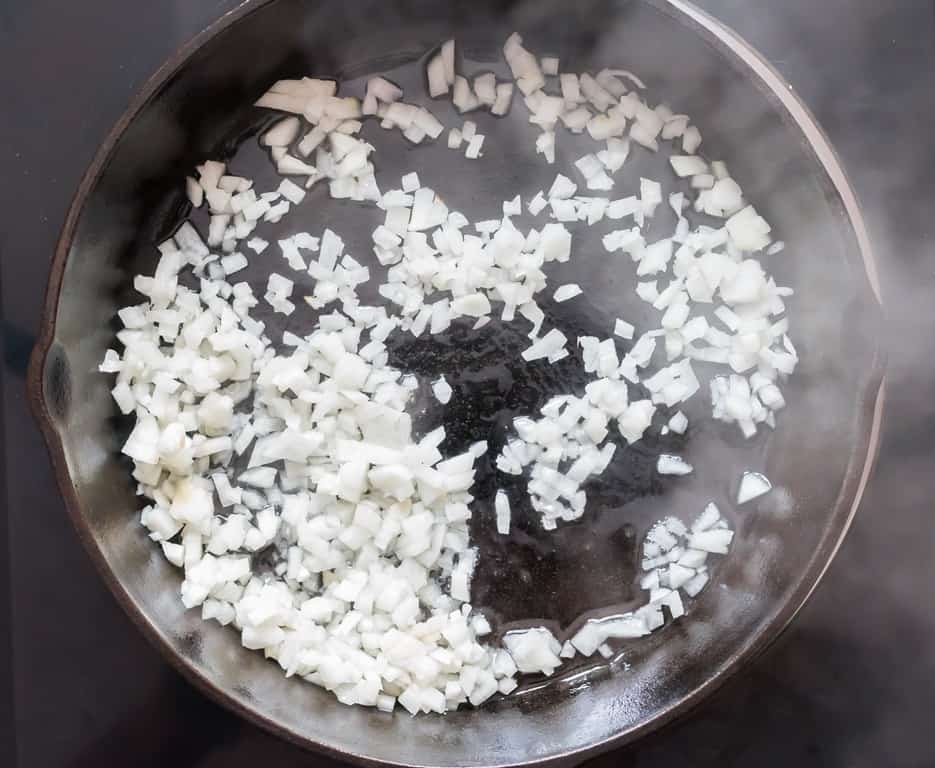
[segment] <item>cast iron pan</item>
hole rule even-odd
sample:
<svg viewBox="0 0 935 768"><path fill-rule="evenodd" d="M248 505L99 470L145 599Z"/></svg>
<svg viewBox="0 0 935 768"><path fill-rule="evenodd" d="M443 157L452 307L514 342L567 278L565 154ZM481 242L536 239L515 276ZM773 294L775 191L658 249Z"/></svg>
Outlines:
<svg viewBox="0 0 935 768"><path fill-rule="evenodd" d="M765 647L792 619L828 567L856 509L874 454L882 409L882 356L878 344L880 308L868 243L853 193L823 134L783 81L735 35L681 0L491 2L250 0L199 35L153 77L111 133L83 180L67 218L52 267L41 336L32 358L29 392L77 531L120 602L145 633L190 680L226 706L292 741L355 762L450 766L499 766L576 759L633 739L690 708ZM790 315L803 362L785 392L789 404L776 431L745 443L733 428L704 419L704 398L696 398L687 439L654 438L625 453L593 492L586 521L547 535L522 512L509 540L490 535L492 474L481 472L473 533L483 552L473 597L501 626L532 617L566 628L586 611L634 601L637 542L648 524L665 514L695 515L709 498L728 511L737 534L734 545L684 619L623 648L611 667L576 667L570 675L474 710L418 718L345 707L317 687L284 678L277 666L240 646L236 634L184 611L178 597L179 577L138 525L138 500L119 448L131 425L119 418L97 364L113 341L116 309L133 300L132 275L153 270L155 247L189 212L180 181L202 159L221 156L267 190L274 180L255 138L272 116L249 105L277 78L319 74L351 81L419 58L445 38L455 35L467 60L494 67L503 40L515 28L534 50L556 54L574 71L610 66L631 68L647 80L654 97L690 115L702 129L708 156L722 159L788 245L769 265L778 282L796 287ZM447 412L424 411L424 424L445 420L450 451L474 439L503 440L503 426L515 413L531 411L549 395L581 384L580 360L573 356L556 368L514 364L524 340L506 325L494 323L472 337L459 328L431 341L402 339L392 348L396 364L429 378L444 370L456 391ZM527 199L555 176L530 150L533 136L520 108L498 125L486 114L476 118L490 139L476 169L443 147L402 149L401 141L376 135L378 172L391 179L412 168L472 219L519 191ZM650 317L632 296L633 271L607 255L594 234L576 234L576 258L549 281L581 283L586 300L545 306L551 318L570 334L603 333L619 315L646 327ZM309 195L300 215L261 232L267 238L334 225L357 258L367 259L372 222L360 223L362 214ZM730 500L743 468L765 470L778 490L739 513ZM664 449L684 453L697 468L693 479L674 481L654 474L655 456ZM640 153L628 178L662 173L659 159ZM271 268L255 262L248 277L260 281ZM567 163L585 151L561 142ZM283 329L282 316L261 318Z"/></svg>

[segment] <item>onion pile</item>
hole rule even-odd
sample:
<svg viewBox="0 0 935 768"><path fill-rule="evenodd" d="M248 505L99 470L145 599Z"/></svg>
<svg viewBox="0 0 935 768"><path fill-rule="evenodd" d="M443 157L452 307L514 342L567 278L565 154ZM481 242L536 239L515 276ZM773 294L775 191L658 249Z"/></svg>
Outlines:
<svg viewBox="0 0 935 768"><path fill-rule="evenodd" d="M503 47L513 81L457 72L454 41L448 41L427 61L428 96L450 99L458 115L480 109L505 116L518 89L538 134L535 151L554 163L557 132L587 133L598 147L574 163L573 179L562 174L524 206L529 216L553 219L524 230L515 224L525 209L519 195L503 201L500 217L472 223L411 172L384 192L378 183L372 145L359 135L369 120L415 144L442 139L470 159L481 159L485 138L470 119L448 130L429 107L403 101L404 91L382 76L369 79L363 97L339 96L335 81L310 78L278 81L256 104L286 114L259 139L284 179L275 190L258 193L252 182L210 159L184 182L189 201L210 214L205 238L187 221L160 248L155 273L133 281L144 302L120 310L122 353L108 349L100 369L117 377L112 396L121 412L136 419L123 448L146 504L140 521L171 563L184 570L181 599L208 619L237 627L244 647L261 650L284 670L330 690L342 703L440 713L516 690L519 674L551 675L574 655L613 654L609 641L641 637L685 613L680 591L693 598L709 580L707 557L726 554L733 534L713 502L690 526L670 516L648 531L642 550L646 604L631 613L588 620L562 642L545 626L509 631L494 645L489 621L469 603L479 554L469 537L476 461L489 449L484 441L455 456L443 456L444 427L416 436L409 408L419 380L390 366L386 340L395 333L438 335L462 317L479 329L493 317L529 325L524 361L559 362L577 344L589 379L582 394L556 395L537 413L519 417L495 464L502 474L528 476L528 493L545 531L581 518L587 510L586 482L606 470L619 445L641 440L660 409L675 409L703 390L694 365L715 364L730 369L710 379L713 415L751 436L786 405L778 384L797 364L782 300L792 292L776 285L753 254L783 250L723 165L698 156L702 136L685 115L644 102L641 81L629 72L565 73L556 58L537 59L514 34ZM605 337L569 337L547 321L536 299L547 287L549 265L574 258L573 229L607 220L628 222L602 238L608 252L627 254L636 266L636 294L659 312L659 327L642 333L620 318ZM378 277L347 251L338 232L298 233L277 242L286 269L312 277L312 293L296 296L296 280L270 270L261 296L235 275L251 263L241 245L259 257L271 246L254 232L261 222L279 223L320 183L332 198L374 205L384 220L372 233L373 252L382 270L379 305L363 304L357 290ZM637 196L608 197L635 144L656 153L662 141L681 144L669 164L690 187L665 196L660 182L642 178ZM251 312L261 301L286 317L304 300L317 316L307 335L286 332L274 342ZM643 227L666 201L678 218L671 236L647 243ZM494 497L497 532L507 536L513 524L509 499L501 489ZM769 481L755 473L743 477L738 504L768 492ZM661 455L658 474L687 475L693 467L676 455ZM578 284L562 284L549 291L555 302L583 301ZM430 387L439 404L449 403L453 389L442 375ZM689 420L676 409L662 430L684 434ZM693 226L684 213L689 206L710 222Z"/></svg>

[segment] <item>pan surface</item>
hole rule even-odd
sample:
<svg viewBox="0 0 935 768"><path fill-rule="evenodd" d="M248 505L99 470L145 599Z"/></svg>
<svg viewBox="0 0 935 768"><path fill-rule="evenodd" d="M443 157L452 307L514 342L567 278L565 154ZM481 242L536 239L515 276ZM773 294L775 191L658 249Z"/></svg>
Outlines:
<svg viewBox="0 0 935 768"><path fill-rule="evenodd" d="M185 675L227 706L288 739L347 760L412 765L493 766L576 759L634 738L688 709L772 641L794 616L826 570L853 516L874 456L883 400L880 307L867 239L853 193L822 133L779 77L735 35L680 0L562 3L305 2L301 0L254 0L221 19L168 62L137 97L99 152L76 195L53 262L42 331L30 369L30 399L45 435L68 508L81 537L111 588L131 617ZM571 69L630 68L646 80L654 97L693 117L705 136L705 153L724 161L788 246L769 266L779 282L797 288L789 312L803 362L785 391L789 404L776 431L744 443L732 428L709 422L699 401L689 438L648 441L595 493L584 521L547 536L530 523L504 541L493 535L489 499L481 492L472 534L483 552L473 598L505 623L536 618L566 627L584 612L632 599L637 542L649 523L666 514L695 515L710 497L727 510L743 468L765 470L778 491L730 518L736 541L685 618L625 648L614 669L586 668L508 699L441 717L409 717L345 707L317 687L285 679L277 666L240 647L235 634L185 611L178 598L179 576L138 526L138 501L119 448L131 425L119 418L97 364L113 341L115 310L133 300L132 275L151 272L158 256L153 246L189 214L179 180L206 157L231 157L236 172L273 182L255 138L271 116L249 106L274 79L308 74L354 81L419 59L442 40L456 36L467 58L481 65L499 60L499 45L516 29L534 50L557 54ZM463 403L443 415L453 449L575 383L579 362L533 376L510 364L524 341L493 322L486 333L468 340L455 330L429 343L402 340L393 350L399 365L429 378L445 371ZM491 133L479 171L467 172L459 155L432 147L402 152L377 145L378 171L396 178L412 168L470 217L498 213L499 201L518 192L528 199L555 175L529 151L534 135L517 110ZM633 272L605 258L599 241L583 233L575 249L589 256L549 278L582 284L587 309L550 306L551 318L577 335L607 326L616 315L647 325L649 318L632 295ZM365 257L373 224L359 225L361 213L329 206L262 233L266 239L331 226L344 234L355 224L348 251ZM696 466L697 482L666 483L650 471L657 453L680 451ZM626 178L659 175L659 159L640 157ZM571 145L563 165L584 153Z"/></svg>

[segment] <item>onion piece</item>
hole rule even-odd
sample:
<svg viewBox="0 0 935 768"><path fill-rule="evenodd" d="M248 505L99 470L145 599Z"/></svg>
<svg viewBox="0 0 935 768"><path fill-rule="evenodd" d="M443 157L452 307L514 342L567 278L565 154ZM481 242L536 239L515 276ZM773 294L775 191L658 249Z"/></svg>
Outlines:
<svg viewBox="0 0 935 768"><path fill-rule="evenodd" d="M492 106L496 103L497 95L497 87L496 78L493 73L486 73L475 76L473 83L473 90L479 101L483 105Z"/></svg>
<svg viewBox="0 0 935 768"><path fill-rule="evenodd" d="M439 379L434 382L432 386L433 392L437 400L442 404L446 404L450 401L452 394L452 389L443 375Z"/></svg>
<svg viewBox="0 0 935 768"><path fill-rule="evenodd" d="M689 177L708 173L708 165L701 157L686 155L672 155L669 159L671 165L677 176L681 178Z"/></svg>
<svg viewBox="0 0 935 768"><path fill-rule="evenodd" d="M556 289L553 295L554 300L559 303L564 302L581 294L583 290L576 284L565 284Z"/></svg>
<svg viewBox="0 0 935 768"><path fill-rule="evenodd" d="M506 115L509 111L513 95L514 86L513 83L499 83L496 87L496 93L494 102L490 110L493 115L500 116Z"/></svg>
<svg viewBox="0 0 935 768"><path fill-rule="evenodd" d="M298 135L301 125L301 120L297 117L288 117L279 121L262 136L261 142L264 146L273 147L287 147L295 140Z"/></svg>
<svg viewBox="0 0 935 768"><path fill-rule="evenodd" d="M553 76L557 76L559 72L559 59L556 57L543 57L540 61L540 67L544 75Z"/></svg>
<svg viewBox="0 0 935 768"><path fill-rule="evenodd" d="M684 434L687 429L688 423L687 417L680 411L672 416L667 425L670 431L676 434Z"/></svg>
<svg viewBox="0 0 935 768"><path fill-rule="evenodd" d="M457 75L455 78L452 98L452 102L458 110L462 114L478 108L481 103L472 90L469 82L463 76Z"/></svg>
<svg viewBox="0 0 935 768"><path fill-rule="evenodd" d="M552 329L541 339L535 342L522 353L522 358L528 362L545 358L559 351L565 346L567 339L563 333L556 329Z"/></svg>
<svg viewBox="0 0 935 768"><path fill-rule="evenodd" d="M478 159L481 155L481 150L485 137L484 135L479 134L475 134L470 140L465 151L465 157L469 159Z"/></svg>
<svg viewBox="0 0 935 768"><path fill-rule="evenodd" d="M582 101L579 82L577 74L571 73L562 73L560 76L560 81L562 96L568 106L573 107Z"/></svg>
<svg viewBox="0 0 935 768"><path fill-rule="evenodd" d="M741 505L760 497L769 492L773 488L770 482L764 475L760 473L749 471L745 471L742 476L737 495L737 504Z"/></svg>
<svg viewBox="0 0 935 768"><path fill-rule="evenodd" d="M702 143L702 138L700 133L697 128L693 126L689 126L682 134L682 147L684 152L689 155L695 154Z"/></svg>
<svg viewBox="0 0 935 768"><path fill-rule="evenodd" d="M660 475L674 475L681 476L689 474L693 472L693 466L685 461L681 457L667 454L661 454L658 458L656 467L657 471Z"/></svg>
<svg viewBox="0 0 935 768"><path fill-rule="evenodd" d="M451 39L444 43L441 47L440 53L444 68L445 76L447 82L449 86L454 85L456 76L455 61L455 41Z"/></svg>
<svg viewBox="0 0 935 768"><path fill-rule="evenodd" d="M504 535L508 535L510 531L510 519L511 513L509 500L506 494L503 490L498 490L495 495L496 526L499 534Z"/></svg>
<svg viewBox="0 0 935 768"><path fill-rule="evenodd" d="M628 340L632 340L635 332L635 327L631 324L618 318L615 321L614 334Z"/></svg>
<svg viewBox="0 0 935 768"><path fill-rule="evenodd" d="M200 183L190 176L186 178L186 194L193 207L200 208L204 200L204 190Z"/></svg>
<svg viewBox="0 0 935 768"><path fill-rule="evenodd" d="M535 627L524 630L515 630L507 633L503 639L503 643L513 659L519 672L526 673L538 673L550 675L562 664L558 654L561 650L561 645L550 631L544 627Z"/></svg>
<svg viewBox="0 0 935 768"><path fill-rule="evenodd" d="M443 55L440 53L430 59L427 65L427 77L429 94L431 98L436 98L448 93L450 85L448 80L447 69Z"/></svg>

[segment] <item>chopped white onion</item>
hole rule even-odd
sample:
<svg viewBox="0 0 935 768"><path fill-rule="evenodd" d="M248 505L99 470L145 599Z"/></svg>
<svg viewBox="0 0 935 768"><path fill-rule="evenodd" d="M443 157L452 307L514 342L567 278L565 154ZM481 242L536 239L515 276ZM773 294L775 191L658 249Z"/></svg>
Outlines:
<svg viewBox="0 0 935 768"><path fill-rule="evenodd" d="M509 500L506 494L503 490L498 490L495 495L496 528L499 534L504 535L508 535L510 531L511 512Z"/></svg>
<svg viewBox="0 0 935 768"><path fill-rule="evenodd" d="M693 466L685 461L681 457L667 454L662 454L658 457L657 464L657 472L662 475L676 475L680 476L689 474L693 472Z"/></svg>
<svg viewBox="0 0 935 768"><path fill-rule="evenodd" d="M556 289L553 295L554 300L559 303L564 302L581 294L583 290L576 284L565 284Z"/></svg>
<svg viewBox="0 0 935 768"><path fill-rule="evenodd" d="M441 404L446 404L450 401L452 394L452 389L446 380L444 376L441 376L432 386L434 395Z"/></svg>
<svg viewBox="0 0 935 768"><path fill-rule="evenodd" d="M402 89L383 77L369 78L363 100L338 95L338 82L314 78L277 81L256 103L281 115L260 138L280 174L305 177L264 193L217 161L205 161L184 183L192 206L209 205L205 240L188 221L162 245L156 273L133 280L145 302L120 309L122 354L108 349L100 370L118 378L111 392L119 411L136 419L122 449L134 462L138 492L149 501L139 518L168 560L183 570L182 603L238 630L245 647L262 649L286 671L329 689L343 703L437 713L515 690L517 673L551 674L576 652L613 658L616 641L638 638L685 614L682 594L697 596L709 579L707 557L728 552L734 534L713 503L688 528L674 517L656 523L642 542L644 605L628 614L588 620L564 645L544 626L506 633L501 649L480 644L493 628L468 603L479 554L469 537L474 466L488 450L483 440L458 456L444 457L445 431L440 427L416 440L410 410L419 381L389 366L388 336L444 333L460 317L471 317L476 331L495 318L531 323L523 360L549 366L571 355L563 330L541 331L546 318L536 299L548 287L550 264L573 259L570 228L629 217L630 228L610 231L601 239L608 253L628 255L636 269L636 294L661 314L637 340L634 326L617 318L612 338L580 337L576 341L588 380L581 395L557 395L534 417L519 416L495 463L498 471L527 478L527 493L545 531L582 518L587 506L586 482L608 470L619 445L636 443L652 428L657 407L672 412L701 388L692 360L731 368L709 382L714 419L736 424L748 438L786 406L780 383L798 364L781 289L751 254L777 255L783 247L722 163L697 156L702 135L686 116L644 101L641 81L625 70L560 74L560 96L542 89L560 70L556 57L539 59L512 34L503 53L538 135L534 146L549 164L556 160L556 130L588 135L601 143L574 163L590 191L607 192L629 157L631 140L653 152L670 140L682 145L668 160L685 188L664 195L661 183L643 177L638 194L617 200L578 194L577 185L562 174L527 204L533 217L549 209L554 220L520 233L521 196L498 202L497 217L473 223L407 172L398 189L380 192L372 146L360 137L369 117L415 144L440 137L446 126L424 106L402 102ZM248 266L241 242L259 256L269 243L251 235L259 222L278 223L321 181L331 198L381 207L385 218L369 236L381 272L373 290L383 301L363 301L357 289L371 280L371 270L329 229L319 239L304 231L277 241L284 259L312 287L267 270L264 296L255 296L250 283L227 280ZM460 113L482 106L499 116L510 110L514 85L486 72L468 78L455 73L455 42L449 39L426 64L430 98L449 93ZM305 336L285 330L281 350L251 312L261 298L277 313L291 315L296 281L315 317ZM486 140L473 121L451 129L445 143L476 160ZM674 231L651 235L643 227L666 199L676 218ZM741 505L770 490L764 476L746 472L737 493ZM511 529L509 498L501 489L494 496L497 531L506 536ZM655 464L659 474L687 475L693 468L681 457L661 454ZM261 551L275 560L268 578L253 574L251 556ZM684 435L689 420L677 410L661 432ZM430 385L439 403L449 403L452 389L443 375ZM577 283L551 288L556 303L582 294ZM689 207L721 223L691 224Z"/></svg>
<svg viewBox="0 0 935 768"><path fill-rule="evenodd" d="M768 479L760 473L748 471L745 471L742 476L737 495L737 504L741 505L760 497L771 491L772 486Z"/></svg>

